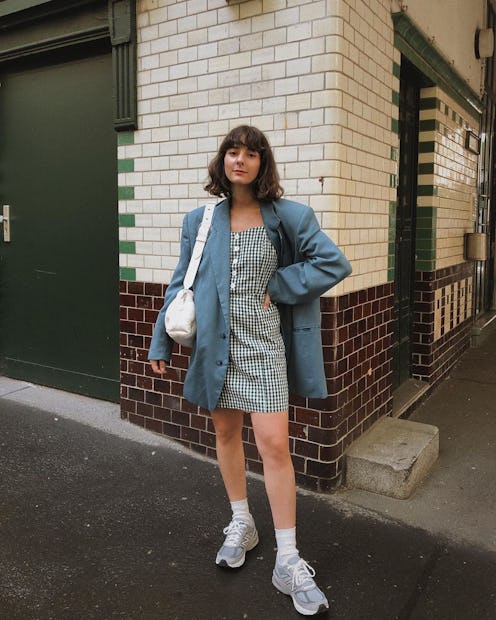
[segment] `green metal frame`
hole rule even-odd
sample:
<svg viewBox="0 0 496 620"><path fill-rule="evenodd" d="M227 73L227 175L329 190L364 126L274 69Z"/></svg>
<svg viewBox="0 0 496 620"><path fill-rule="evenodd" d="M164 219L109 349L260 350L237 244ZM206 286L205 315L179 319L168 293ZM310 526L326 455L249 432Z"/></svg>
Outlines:
<svg viewBox="0 0 496 620"><path fill-rule="evenodd" d="M114 111L114 126L117 131L135 130L137 126L136 47L136 11L135 0L31 0L4 0L0 4L0 49L0 64L43 53L66 47L105 39L109 39L112 46Z"/></svg>
<svg viewBox="0 0 496 620"><path fill-rule="evenodd" d="M42 5L47 5L54 0L2 0L0 7L0 17L13 14L29 9L36 8Z"/></svg>
<svg viewBox="0 0 496 620"><path fill-rule="evenodd" d="M395 32L394 40L395 46L403 54L429 78L438 85L460 105L467 111L478 118L483 108L482 100L468 85L453 67L432 45L404 12L392 13Z"/></svg>
<svg viewBox="0 0 496 620"><path fill-rule="evenodd" d="M128 130L137 128L137 96L136 75L137 71L136 50L136 13L135 0L108 0L108 11L110 31L110 38L112 45L114 91L114 125L117 130Z"/></svg>

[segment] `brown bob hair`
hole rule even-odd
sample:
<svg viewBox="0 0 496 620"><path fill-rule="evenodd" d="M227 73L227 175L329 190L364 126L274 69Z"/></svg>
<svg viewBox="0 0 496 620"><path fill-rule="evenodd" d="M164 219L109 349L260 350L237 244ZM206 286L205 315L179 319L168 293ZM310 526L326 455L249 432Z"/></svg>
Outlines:
<svg viewBox="0 0 496 620"><path fill-rule="evenodd" d="M204 189L213 195L229 197L231 193L231 183L227 178L224 171L224 158L227 151L232 148L242 146L259 153L261 161L259 173L253 184L253 189L256 199L261 201L278 199L283 195L284 191L280 184L280 180L273 154L269 143L263 132L253 126L243 125L231 130L223 140L216 155L208 165L209 180Z"/></svg>

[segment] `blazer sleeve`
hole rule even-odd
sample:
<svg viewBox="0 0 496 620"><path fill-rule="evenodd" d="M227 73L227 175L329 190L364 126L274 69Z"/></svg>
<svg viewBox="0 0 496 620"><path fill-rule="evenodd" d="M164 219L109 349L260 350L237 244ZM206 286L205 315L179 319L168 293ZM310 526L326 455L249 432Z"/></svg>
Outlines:
<svg viewBox="0 0 496 620"><path fill-rule="evenodd" d="M191 239L195 237L191 235L190 226L190 215L189 213L184 216L181 236L180 251L180 255L178 263L175 269L170 283L167 288L163 306L158 315L154 329L151 344L148 355L148 360L162 360L170 362L174 342L167 333L165 329L165 313L168 306L182 288L185 275L189 264L192 251L192 246Z"/></svg>
<svg viewBox="0 0 496 620"><path fill-rule="evenodd" d="M292 305L307 303L320 296L348 276L352 270L350 264L342 252L326 234L321 230L312 208L305 208L293 231L295 246L294 254L296 258L294 263L277 269L268 286L268 291L273 302Z"/></svg>

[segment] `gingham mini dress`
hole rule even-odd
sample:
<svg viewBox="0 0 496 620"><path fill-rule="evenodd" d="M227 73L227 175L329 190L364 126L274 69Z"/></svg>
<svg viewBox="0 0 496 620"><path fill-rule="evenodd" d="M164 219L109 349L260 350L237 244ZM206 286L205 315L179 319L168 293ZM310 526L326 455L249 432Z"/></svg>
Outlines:
<svg viewBox="0 0 496 620"><path fill-rule="evenodd" d="M263 305L268 283L277 268L278 262L276 250L270 241L263 225L238 232L231 232L230 247L231 274L230 279L230 324L231 322L229 357L226 379L217 405L218 407L238 409L249 412L274 412L288 410L288 386L284 343L281 335L279 311L272 302L267 310Z"/></svg>

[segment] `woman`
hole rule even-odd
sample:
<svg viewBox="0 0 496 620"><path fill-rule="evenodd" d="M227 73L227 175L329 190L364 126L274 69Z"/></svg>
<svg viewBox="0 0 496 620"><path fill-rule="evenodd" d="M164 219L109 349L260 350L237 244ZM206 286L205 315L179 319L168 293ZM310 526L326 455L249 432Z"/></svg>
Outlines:
<svg viewBox="0 0 496 620"><path fill-rule="evenodd" d="M327 599L314 582L315 572L299 555L296 545L296 494L294 470L289 450L288 415L288 377L293 392L309 397L324 398L327 394L320 335L320 296L352 272L348 260L321 230L310 207L281 199L283 193L271 148L264 134L252 126L239 126L227 134L209 167L210 179L205 189L213 195L226 198L215 207L211 229L194 286L197 309L197 334L184 387L184 397L210 411L215 429L217 458L232 511L232 520L224 530L226 537L216 557L217 565L236 569L244 564L246 553L258 544L258 533L248 504L244 452L242 441L243 411L250 414L257 447L263 462L265 484L274 523L277 551L272 581L276 589L291 596L296 610L305 615L313 615L329 609ZM184 217L180 257L156 324L149 355L153 373L163 374L170 359L173 343L164 330L164 311L181 288L204 208L198 208Z"/></svg>

